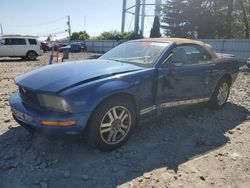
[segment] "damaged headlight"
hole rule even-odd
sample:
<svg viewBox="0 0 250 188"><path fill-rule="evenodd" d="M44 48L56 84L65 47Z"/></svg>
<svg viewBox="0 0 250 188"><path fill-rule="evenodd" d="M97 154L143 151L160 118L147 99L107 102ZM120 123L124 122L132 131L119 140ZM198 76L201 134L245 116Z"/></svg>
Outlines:
<svg viewBox="0 0 250 188"><path fill-rule="evenodd" d="M72 111L69 104L68 103L65 99L57 96L51 95L42 94L38 96L39 100L41 106L49 109L60 111L68 112L72 112Z"/></svg>

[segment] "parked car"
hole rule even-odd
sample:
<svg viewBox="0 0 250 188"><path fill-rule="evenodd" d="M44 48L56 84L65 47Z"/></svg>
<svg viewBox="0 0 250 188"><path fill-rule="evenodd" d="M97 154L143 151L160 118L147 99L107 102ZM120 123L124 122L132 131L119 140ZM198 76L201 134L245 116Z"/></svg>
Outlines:
<svg viewBox="0 0 250 188"><path fill-rule="evenodd" d="M81 45L77 44L70 44L70 52L81 52Z"/></svg>
<svg viewBox="0 0 250 188"><path fill-rule="evenodd" d="M83 42L81 45L81 51L83 52L87 51L87 47Z"/></svg>
<svg viewBox="0 0 250 188"><path fill-rule="evenodd" d="M247 62L247 67L250 68L250 58L249 57L247 61L246 64Z"/></svg>
<svg viewBox="0 0 250 188"><path fill-rule="evenodd" d="M81 135L85 134L88 141L91 145L104 151L108 151L118 148L127 141L139 120L147 120L156 117L166 109L193 104L205 103L215 110L223 107L228 99L230 88L237 76L239 69L239 64L235 59L218 57L211 46L202 42L187 39L161 38L159 39L146 39L126 42L114 48L96 60L88 60L50 65L16 77L15 81L19 88L19 92L11 94L10 103L14 119L30 131L39 133L43 135L59 134L66 135Z"/></svg>
<svg viewBox="0 0 250 188"><path fill-rule="evenodd" d="M22 59L33 60L34 60L39 56L43 54L42 48L40 42L36 38L28 37L20 37L12 36L14 37L8 36L0 38L0 57L21 57Z"/></svg>
<svg viewBox="0 0 250 188"><path fill-rule="evenodd" d="M41 42L41 46L44 53L48 51L50 51L50 47L49 49L48 43L44 42Z"/></svg>

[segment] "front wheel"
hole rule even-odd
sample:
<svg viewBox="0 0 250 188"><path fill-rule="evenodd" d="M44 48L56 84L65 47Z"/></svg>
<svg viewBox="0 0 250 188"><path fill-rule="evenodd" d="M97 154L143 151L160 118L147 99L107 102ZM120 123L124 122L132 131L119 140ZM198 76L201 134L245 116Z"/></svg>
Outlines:
<svg viewBox="0 0 250 188"><path fill-rule="evenodd" d="M87 134L88 142L93 146L103 151L111 151L123 145L128 139L131 134L136 122L136 115L135 110L133 105L130 101L125 98L120 98L114 97L116 98L110 98L105 101L97 107L97 108L93 113L89 122L87 130Z"/></svg>
<svg viewBox="0 0 250 188"><path fill-rule="evenodd" d="M219 109L223 107L227 101L228 97L229 97L230 87L230 83L228 79L224 78L222 78L219 82L210 101L210 107L214 109Z"/></svg>

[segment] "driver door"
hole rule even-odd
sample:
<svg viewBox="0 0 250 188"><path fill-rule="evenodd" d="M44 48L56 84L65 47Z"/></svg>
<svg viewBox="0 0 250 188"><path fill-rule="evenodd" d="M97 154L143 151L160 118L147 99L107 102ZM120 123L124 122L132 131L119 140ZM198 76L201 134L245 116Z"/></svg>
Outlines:
<svg viewBox="0 0 250 188"><path fill-rule="evenodd" d="M191 44L187 45L178 46L174 51L171 58L164 64L158 69L158 75L157 98L157 104L163 107L168 107L181 105L188 104L192 104L198 102L203 102L210 99L209 98L211 91L212 85L210 81L211 77L210 71L214 66L214 64L211 55L203 47L196 45Z"/></svg>

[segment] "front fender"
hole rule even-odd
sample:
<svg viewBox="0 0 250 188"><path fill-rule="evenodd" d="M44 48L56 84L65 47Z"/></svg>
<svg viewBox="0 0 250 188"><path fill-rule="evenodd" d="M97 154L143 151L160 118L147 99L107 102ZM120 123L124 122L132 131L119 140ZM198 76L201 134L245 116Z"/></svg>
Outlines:
<svg viewBox="0 0 250 188"><path fill-rule="evenodd" d="M108 80L110 81L105 81L92 83L84 86L80 86L62 94L66 99L72 107L72 111L75 113L90 112L94 110L98 104L106 98L110 96L115 94L122 93L132 95L136 91L137 87L136 81L128 80Z"/></svg>
<svg viewBox="0 0 250 188"><path fill-rule="evenodd" d="M133 96L133 94L136 90L137 86L132 83L130 83L120 80L116 80L118 81L113 81L105 83L101 85L97 88L93 94L86 102L85 107L86 107L91 111L93 111L97 106L99 104L107 98L113 95L118 94L127 94Z"/></svg>

